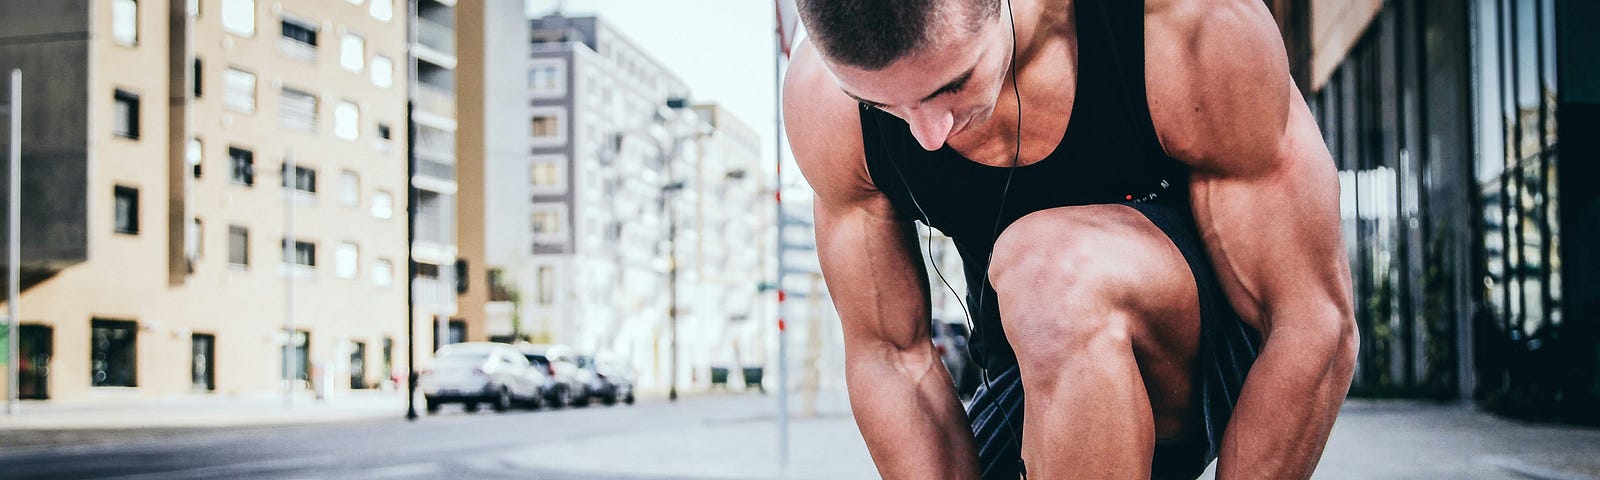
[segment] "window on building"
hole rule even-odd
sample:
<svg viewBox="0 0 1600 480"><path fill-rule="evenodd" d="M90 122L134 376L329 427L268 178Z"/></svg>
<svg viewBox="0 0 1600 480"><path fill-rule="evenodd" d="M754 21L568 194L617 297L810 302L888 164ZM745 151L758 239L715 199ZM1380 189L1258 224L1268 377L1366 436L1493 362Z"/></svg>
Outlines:
<svg viewBox="0 0 1600 480"><path fill-rule="evenodd" d="M440 270L438 265L428 263L418 262L416 265L416 278L437 280L440 276Z"/></svg>
<svg viewBox="0 0 1600 480"><path fill-rule="evenodd" d="M230 180L234 183L245 185L253 185L254 181L254 173L253 152L242 148L234 147L229 147L229 154L231 169Z"/></svg>
<svg viewBox="0 0 1600 480"><path fill-rule="evenodd" d="M536 138L552 138L559 135L558 126L558 118L553 115L537 115L531 118L531 135Z"/></svg>
<svg viewBox="0 0 1600 480"><path fill-rule="evenodd" d="M374 285L382 287L390 286L393 282L394 273L393 270L393 262L388 259L379 259L374 262L371 274L371 279Z"/></svg>
<svg viewBox="0 0 1600 480"><path fill-rule="evenodd" d="M556 205L545 204L534 206L531 218L531 229L536 241L547 239L554 237L558 238L563 232L564 215L565 211L564 205Z"/></svg>
<svg viewBox="0 0 1600 480"><path fill-rule="evenodd" d="M299 267L312 268L316 268L316 256L315 243L306 241L296 240L293 242L292 259L294 265ZM281 245L285 255L285 261L289 260L291 252L288 246L288 241L284 240Z"/></svg>
<svg viewBox="0 0 1600 480"><path fill-rule="evenodd" d="M371 61L370 75L372 83L377 87L382 88L390 88L393 84L393 62L388 57L382 56L374 56Z"/></svg>
<svg viewBox="0 0 1600 480"><path fill-rule="evenodd" d="M138 45L138 4L136 0L113 0L112 7L113 26L112 31L113 40L119 44L130 46Z"/></svg>
<svg viewBox="0 0 1600 480"><path fill-rule="evenodd" d="M335 252L335 273L338 278L349 279L356 278L358 270L359 247L354 243L344 242L337 246Z"/></svg>
<svg viewBox="0 0 1600 480"><path fill-rule="evenodd" d="M294 190L312 194L316 194L316 172L313 168L297 165L294 168L294 173L292 176L287 173L288 164L284 163L280 169L281 178L282 178L281 186L288 188L292 177Z"/></svg>
<svg viewBox="0 0 1600 480"><path fill-rule="evenodd" d="M345 33L342 38L341 46L340 59L341 66L348 71L353 72L360 72L364 65L366 55L364 37L353 33Z"/></svg>
<svg viewBox="0 0 1600 480"><path fill-rule="evenodd" d="M221 11L221 20L224 31L238 35L248 37L255 36L255 0L222 0Z"/></svg>
<svg viewBox="0 0 1600 480"><path fill-rule="evenodd" d="M560 65L539 65L530 69L529 74L529 88L537 92L552 92L561 90L563 80L560 76L562 72Z"/></svg>
<svg viewBox="0 0 1600 480"><path fill-rule="evenodd" d="M381 219L390 219L393 215L393 198L390 193L383 191L373 193L371 204L371 213L373 217Z"/></svg>
<svg viewBox="0 0 1600 480"><path fill-rule="evenodd" d="M316 24L312 22L291 17L286 16L281 19L281 33L283 38L314 48L318 45L318 28Z"/></svg>
<svg viewBox="0 0 1600 480"><path fill-rule="evenodd" d="M312 131L316 129L318 118L318 100L315 94L286 87L281 91L280 112L280 118L282 125L286 128L303 131Z"/></svg>
<svg viewBox="0 0 1600 480"><path fill-rule="evenodd" d="M113 131L117 136L133 139L139 138L140 132L140 100L137 94L118 89L114 93L114 99L115 103L113 117L114 122Z"/></svg>
<svg viewBox="0 0 1600 480"><path fill-rule="evenodd" d="M356 104L346 101L342 101L336 105L334 112L335 114L335 135L339 138L349 140L354 140L358 138L359 134L359 109Z"/></svg>
<svg viewBox="0 0 1600 480"><path fill-rule="evenodd" d="M198 57L193 59L191 67L191 76L189 80L191 83L191 93L194 98L202 98L203 92L202 60Z"/></svg>
<svg viewBox="0 0 1600 480"><path fill-rule="evenodd" d="M137 323L129 321L117 321L94 319L91 324L91 385L95 387L136 387L136 347Z"/></svg>
<svg viewBox="0 0 1600 480"><path fill-rule="evenodd" d="M249 72L230 67L224 71L224 105L233 110L252 114L256 108L256 76Z"/></svg>
<svg viewBox="0 0 1600 480"><path fill-rule="evenodd" d="M394 0L371 0L370 11L371 16L380 21L387 22L393 18L393 4Z"/></svg>
<svg viewBox="0 0 1600 480"><path fill-rule="evenodd" d="M386 142L392 140L392 134L390 125L383 123L377 123L377 134L379 139Z"/></svg>
<svg viewBox="0 0 1600 480"><path fill-rule="evenodd" d="M115 214L114 223L114 229L117 233L132 234L137 234L139 230L139 206L138 189L119 185L114 187L114 210Z"/></svg>
<svg viewBox="0 0 1600 480"><path fill-rule="evenodd" d="M535 190L550 190L559 189L562 185L561 171L562 167L561 163L554 161L536 161L531 164L531 183Z"/></svg>
<svg viewBox="0 0 1600 480"><path fill-rule="evenodd" d="M199 138L191 138L187 143L185 150L185 160L190 167L193 178L202 178L203 143Z"/></svg>
<svg viewBox="0 0 1600 480"><path fill-rule="evenodd" d="M248 266L250 257L249 252L249 232L246 227L235 225L230 225L228 233L228 261L230 265L241 266Z"/></svg>
<svg viewBox="0 0 1600 480"><path fill-rule="evenodd" d="M340 177L340 185L339 200L342 205L349 207L355 207L359 206L360 196L360 185L359 174L353 171L346 170L341 172Z"/></svg>
<svg viewBox="0 0 1600 480"><path fill-rule="evenodd" d="M552 266L546 265L541 265L536 269L537 289L537 300L540 305L550 305L554 303L555 295L555 285L554 270Z"/></svg>
<svg viewBox="0 0 1600 480"><path fill-rule="evenodd" d="M198 260L202 256L204 251L203 244L203 221L197 217L191 219L185 232L185 250L186 256L191 262Z"/></svg>
<svg viewBox="0 0 1600 480"><path fill-rule="evenodd" d="M468 289L468 262L464 259L458 258L454 264L455 272L454 281L455 292L458 294L465 294Z"/></svg>

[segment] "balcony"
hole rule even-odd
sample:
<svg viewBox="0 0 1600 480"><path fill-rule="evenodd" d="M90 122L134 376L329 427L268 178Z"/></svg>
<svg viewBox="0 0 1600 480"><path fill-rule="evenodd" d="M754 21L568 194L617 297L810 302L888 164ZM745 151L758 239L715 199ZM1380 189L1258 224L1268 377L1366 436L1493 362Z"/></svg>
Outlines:
<svg viewBox="0 0 1600 480"><path fill-rule="evenodd" d="M417 18L417 39L419 44L444 54L454 57L456 53L455 48L455 33L453 28L435 21L424 18Z"/></svg>
<svg viewBox="0 0 1600 480"><path fill-rule="evenodd" d="M443 180L451 181L455 180L453 164L418 158L416 175L431 177Z"/></svg>
<svg viewBox="0 0 1600 480"><path fill-rule="evenodd" d="M416 139L415 147L420 157L443 161L448 160L452 163L455 156L455 146L454 135L450 132L424 126L419 126Z"/></svg>
<svg viewBox="0 0 1600 480"><path fill-rule="evenodd" d="M300 41L288 38L279 38L279 49L284 56L291 59L307 63L315 63L317 59L317 47Z"/></svg>
<svg viewBox="0 0 1600 480"><path fill-rule="evenodd" d="M417 108L424 112L451 119L455 119L455 96L451 90L430 85L426 83L418 82L416 96ZM449 151L453 151L453 146Z"/></svg>

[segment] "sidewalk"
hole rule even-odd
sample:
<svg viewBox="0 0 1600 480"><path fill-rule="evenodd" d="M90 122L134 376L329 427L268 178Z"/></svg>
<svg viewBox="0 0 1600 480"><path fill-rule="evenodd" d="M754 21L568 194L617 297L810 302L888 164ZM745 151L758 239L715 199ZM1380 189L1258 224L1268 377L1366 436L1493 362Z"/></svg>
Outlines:
<svg viewBox="0 0 1600 480"><path fill-rule="evenodd" d="M10 430L106 430L171 429L309 424L403 416L406 407L404 392L374 391L337 392L320 401L307 393L298 393L287 407L282 395L266 394L238 395L190 395L170 397L104 397L73 401L25 401L20 404L20 413L15 416L0 415L0 436Z"/></svg>

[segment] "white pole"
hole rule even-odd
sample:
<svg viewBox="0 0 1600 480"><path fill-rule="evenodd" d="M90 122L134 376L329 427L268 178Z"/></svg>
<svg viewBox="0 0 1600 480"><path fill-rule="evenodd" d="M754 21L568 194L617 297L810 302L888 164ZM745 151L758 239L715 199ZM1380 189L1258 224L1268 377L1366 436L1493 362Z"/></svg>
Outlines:
<svg viewBox="0 0 1600 480"><path fill-rule="evenodd" d="M775 17L775 42L776 46L774 63L775 151L775 217L777 269L775 284L778 295L777 312L779 431L779 444L780 466L787 466L789 459L789 415L786 328L783 309L785 296L784 282L785 254L783 235L785 229L781 196L782 186L782 155L783 133L781 93L781 64L784 52L781 10Z"/></svg>
<svg viewBox="0 0 1600 480"><path fill-rule="evenodd" d="M297 336L294 329L295 301L295 277L297 273L297 252L294 226L295 222L296 168L294 154L290 151L285 157L283 180L285 188L285 208L286 212L285 223L284 257L285 267L285 319L284 324L285 342L283 352L284 406L290 408L293 404L295 378L295 351Z"/></svg>
<svg viewBox="0 0 1600 480"><path fill-rule="evenodd" d="M22 74L20 69L12 69L10 77L10 96L8 108L10 114L9 145L10 149L8 216L8 264L7 301L9 369L8 377L7 415L18 415L20 384L19 320L20 244L20 222L21 126L21 86Z"/></svg>

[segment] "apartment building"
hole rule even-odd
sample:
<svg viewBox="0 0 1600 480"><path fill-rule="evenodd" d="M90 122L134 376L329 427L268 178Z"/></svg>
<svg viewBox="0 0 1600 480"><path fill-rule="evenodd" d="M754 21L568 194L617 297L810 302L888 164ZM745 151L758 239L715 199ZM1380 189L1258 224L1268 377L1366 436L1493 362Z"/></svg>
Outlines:
<svg viewBox="0 0 1600 480"><path fill-rule="evenodd" d="M188 392L271 393L283 388L286 369L294 388L357 389L385 385L395 374L404 377L406 325L408 82L407 6L395 0L64 0L47 2L3 0L0 8L0 68L25 70L23 252L21 383L24 398L76 399L127 396L166 396Z"/></svg>

